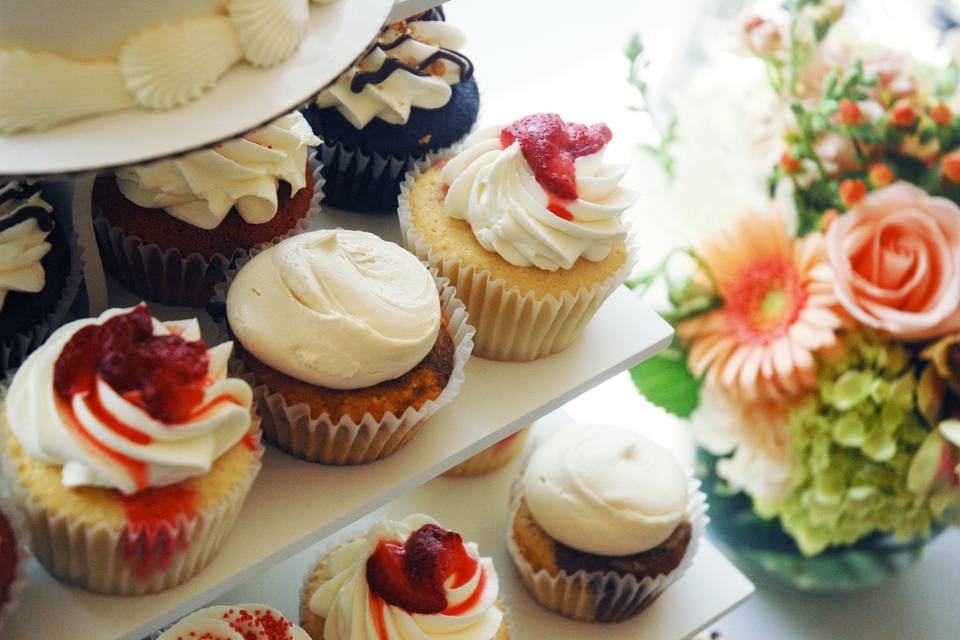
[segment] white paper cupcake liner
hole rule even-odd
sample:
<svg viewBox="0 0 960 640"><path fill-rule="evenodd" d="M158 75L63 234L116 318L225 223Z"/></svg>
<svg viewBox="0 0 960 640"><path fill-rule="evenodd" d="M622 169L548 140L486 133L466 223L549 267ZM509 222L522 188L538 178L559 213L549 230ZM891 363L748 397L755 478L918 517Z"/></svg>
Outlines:
<svg viewBox="0 0 960 640"><path fill-rule="evenodd" d="M229 496L192 518L181 516L176 524L168 529L166 535L150 540L145 532L130 533L125 525L118 530L104 525L89 526L78 522L70 522L66 514L53 512L33 496L16 471L16 465L9 458L4 436L1 442L3 462L2 469L13 501L17 504L30 532L30 548L37 560L57 579L97 593L124 596L135 596L160 592L186 582L206 567L218 552L236 520L251 486L260 469L263 449L259 436L259 419L255 416L250 428L254 431L256 447L255 460ZM175 544L177 548L164 558L161 568L148 563L149 572L142 576L144 559L137 557L143 544L156 546Z"/></svg>
<svg viewBox="0 0 960 640"><path fill-rule="evenodd" d="M537 572L521 553L513 536L513 524L523 497L522 482L523 472L533 451L527 453L511 488L510 515L507 521L507 548L525 585L537 601L554 612L579 621L608 623L622 621L639 613L687 571L695 558L708 521L706 495L699 490L700 482L688 471L688 501L686 515L692 529L690 542L679 565L669 573L640 579L612 571L605 572L580 570L569 575L564 569L554 576L542 568Z"/></svg>
<svg viewBox="0 0 960 640"><path fill-rule="evenodd" d="M0 512L8 521L18 545L18 558L14 571L14 577L9 587L5 602L0 603L0 630L2 630L5 621L8 616L19 604L19 599L27 582L26 564L30 558L26 550L29 544L30 538L26 525L19 511L13 502L8 499L6 495L0 492Z"/></svg>
<svg viewBox="0 0 960 640"><path fill-rule="evenodd" d="M126 232L98 213L99 207L93 206L94 226L100 251L108 270L126 286L146 299L168 305L197 307L205 305L213 294L214 286L225 279L226 271L240 258L249 255L250 249L238 248L229 256L217 253L208 258L197 253L183 255L179 249L164 249L153 243L146 243L138 236ZM314 151L309 158L315 190L306 213L288 232L256 246L263 247L308 230L318 221L324 194L324 179Z"/></svg>
<svg viewBox="0 0 960 640"><path fill-rule="evenodd" d="M353 525L330 537L321 544L322 550L316 554L315 559L309 566L302 579L299 593L298 608L300 625L304 626L304 618L303 614L308 606L312 595L309 590L314 571L317 567L328 555L341 546L360 538L366 537L373 523L365 526L361 525ZM497 602L498 608L503 612L506 625L508 638L513 637L513 622L509 606L506 604L502 593L500 593ZM446 526L451 523L438 522L440 526ZM498 580L500 575L500 568L497 568ZM498 640L500 636L496 637L489 640ZM489 555L485 556L481 552L481 557L490 557Z"/></svg>
<svg viewBox="0 0 960 640"><path fill-rule="evenodd" d="M628 226L626 242L628 254L624 264L611 276L587 289L581 287L576 293L566 292L559 298L551 294L545 294L538 298L534 290L521 295L519 287L461 260L459 256L437 253L412 225L409 195L414 182L420 174L438 161L453 157L460 149L454 148L428 156L407 173L398 198L398 211L401 230L406 247L441 275L448 278L457 288L469 311L476 330L475 354L488 359L511 361L530 361L564 350L577 339L605 299L626 280L635 266L638 254L636 233Z"/></svg>
<svg viewBox="0 0 960 640"><path fill-rule="evenodd" d="M42 321L34 325L29 331L16 334L0 343L0 377L8 375L26 359L27 355L42 344L65 320L71 306L76 298L83 280L83 251L73 227L70 212L55 212L56 224L60 225L70 249L70 259L69 272L61 293L60 299Z"/></svg>
<svg viewBox="0 0 960 640"><path fill-rule="evenodd" d="M446 278L439 277L431 270L440 293L441 313L447 321L447 330L455 345L453 370L447 384L437 399L427 401L418 408L409 407L399 416L389 411L378 420L368 411L358 423L347 414L335 422L327 412L314 416L306 403L289 404L281 393L272 390L258 380L235 353L231 361L232 373L248 381L254 389L254 399L260 408L265 439L290 454L311 462L335 465L363 464L388 456L412 438L432 415L457 395L465 378L465 366L473 349L474 329L469 322L467 311ZM244 263L260 252L261 248L240 260L227 274L227 281L218 285L210 306L224 308L230 283ZM221 322L226 322L224 312Z"/></svg>
<svg viewBox="0 0 960 640"><path fill-rule="evenodd" d="M498 470L513 462L522 451L529 432L530 426L524 427L511 436L512 441L506 444L501 441L462 462L443 473L444 477L463 478L482 476Z"/></svg>

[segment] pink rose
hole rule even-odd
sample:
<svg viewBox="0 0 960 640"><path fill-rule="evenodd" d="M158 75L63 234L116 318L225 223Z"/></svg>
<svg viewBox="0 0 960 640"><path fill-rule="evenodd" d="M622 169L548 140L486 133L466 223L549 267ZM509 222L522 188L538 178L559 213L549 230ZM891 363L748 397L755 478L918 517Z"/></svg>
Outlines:
<svg viewBox="0 0 960 640"><path fill-rule="evenodd" d="M960 209L950 200L930 196L920 189L906 182L897 182L869 194L854 207L831 224L827 237L828 259L835 272L835 293L841 304L852 317L864 325L883 330L900 339L921 340L935 337L960 328Z"/></svg>

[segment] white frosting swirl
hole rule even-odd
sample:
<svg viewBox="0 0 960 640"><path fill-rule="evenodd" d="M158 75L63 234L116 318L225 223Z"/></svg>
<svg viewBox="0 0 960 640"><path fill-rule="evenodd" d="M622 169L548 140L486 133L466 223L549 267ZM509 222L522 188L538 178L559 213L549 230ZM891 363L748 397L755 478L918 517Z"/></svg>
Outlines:
<svg viewBox="0 0 960 640"><path fill-rule="evenodd" d="M287 620L280 611L262 604L229 605L212 606L198 610L187 616L161 634L157 640L201 640L205 638L214 638L218 640L310 640L309 636L303 629ZM282 636L276 634L281 626L286 627Z"/></svg>
<svg viewBox="0 0 960 640"><path fill-rule="evenodd" d="M427 516L418 513L399 521L383 521L374 526L366 536L335 549L326 559L332 576L313 593L309 604L311 611L325 619L324 636L325 640L381 640L371 608L371 601L380 601L383 605L383 616L388 640L494 640L503 621L503 613L497 605L499 583L492 559L480 557L475 543L464 543L468 554L479 561L477 571L465 584L456 588L451 587L453 576L448 579L445 589L448 611L468 601L478 589L483 589L474 604L464 611L431 615L411 613L400 607L383 602L377 595L370 592L366 575L367 561L381 540L405 541L424 524L438 524Z"/></svg>
<svg viewBox="0 0 960 640"><path fill-rule="evenodd" d="M131 309L109 309L96 318L85 318L64 325L27 359L14 376L6 401L7 418L13 433L27 454L45 463L62 466L62 482L65 487L92 486L111 487L129 495L145 488L164 486L207 473L216 459L239 442L250 429L252 390L244 380L227 377L227 364L233 343L226 342L209 349L208 385L198 411L185 423L172 424L159 421L137 405L126 399L97 375L96 391L104 411L135 435L134 439L119 432L97 415L90 404L90 394L75 394L68 407L54 390L54 368L64 347L77 331L89 325L102 324L111 318L127 313ZM154 320L154 335L180 334L187 341L200 339L199 324L193 320L163 323ZM122 455L145 468L145 478L134 477L129 468L104 452L101 447ZM101 446L94 446L81 434L81 429Z"/></svg>
<svg viewBox="0 0 960 640"><path fill-rule="evenodd" d="M277 193L280 179L291 185L291 197L306 185L306 169L309 147L320 143L300 112L293 112L249 134L185 156L116 170L118 186L125 197L138 205L149 208L162 208L171 215L187 223L203 229L215 229L234 206L245 222L255 224L268 222L277 214Z"/></svg>
<svg viewBox="0 0 960 640"><path fill-rule="evenodd" d="M635 431L621 427L602 425L571 425L550 436L536 448L523 474L523 495L536 522L553 538L570 547L584 552L607 556L631 555L651 549L665 541L684 518L688 502L687 479L681 467L669 452Z"/></svg>
<svg viewBox="0 0 960 640"><path fill-rule="evenodd" d="M325 230L296 235L260 253L242 267L229 288L226 303L230 328L245 349L268 366L308 383L336 389L364 388L401 376L415 367L432 349L442 322L436 281L416 257L395 244L363 231Z"/></svg>
<svg viewBox="0 0 960 640"><path fill-rule="evenodd" d="M8 292L13 291L37 293L45 287L45 273L41 261L51 248L46 239L50 232L41 228L36 218L30 217L0 232L0 312L3 307ZM26 207L40 207L48 213L52 212L52 206L43 200L40 193L36 192L24 199L15 197L0 203L0 222L13 216ZM0 196L19 189L18 183L11 182L0 188Z"/></svg>
<svg viewBox="0 0 960 640"><path fill-rule="evenodd" d="M500 142L501 125L477 131L465 140L463 149L442 168L441 178L449 188L444 205L446 215L468 221L477 240L484 249L498 253L507 262L521 267L534 266L546 270L571 269L579 258L597 262L607 257L614 246L626 237L620 217L637 199L637 194L618 185L628 166L603 164L604 150L575 159L577 200L564 202L563 206L573 216L573 220L565 220L549 210L550 196L536 179L517 142L504 149Z"/></svg>
<svg viewBox="0 0 960 640"><path fill-rule="evenodd" d="M412 66L418 65L441 48L455 50L461 49L466 39L458 28L441 21L414 21L407 23L396 23L387 27L380 36L379 45L389 45L408 31L413 37L391 49L376 47L316 98L318 108L334 107L355 127L360 130L376 117L390 124L401 125L407 123L411 108L438 109L447 104L452 94L450 86L460 81L460 67L448 61L437 67L442 72L421 76L402 69L393 72L380 84L367 83L358 94L351 89L351 84L357 73L379 70L389 58L399 59ZM404 29L397 29L398 25L406 24Z"/></svg>

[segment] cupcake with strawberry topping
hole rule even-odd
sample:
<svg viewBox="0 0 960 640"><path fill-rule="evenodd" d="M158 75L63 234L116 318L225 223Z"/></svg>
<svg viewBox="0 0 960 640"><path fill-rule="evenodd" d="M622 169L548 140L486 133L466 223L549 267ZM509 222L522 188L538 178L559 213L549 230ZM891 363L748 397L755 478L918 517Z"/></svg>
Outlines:
<svg viewBox="0 0 960 640"><path fill-rule="evenodd" d="M184 582L206 566L215 555L237 515L260 466L259 420L252 413L252 391L246 381L226 376L231 342L209 348L201 339L197 320L159 322L142 305L129 309L110 309L97 318L84 318L63 326L18 369L0 409L2 468L12 497L26 517L34 555L54 577L102 594L135 595L160 591Z"/></svg>
<svg viewBox="0 0 960 640"><path fill-rule="evenodd" d="M509 125L485 128L468 137L460 151L425 164L408 173L399 198L400 225L407 247L455 285L476 327L476 354L491 359L521 361L536 359L562 350L574 342L604 300L628 277L635 259L624 218L627 210L636 202L637 194L619 185L628 166L604 163L604 154L613 132L604 124L586 125L564 122L557 114L537 114L521 118Z"/></svg>
<svg viewBox="0 0 960 640"><path fill-rule="evenodd" d="M476 640L506 640L509 636L506 615L499 601L499 583L492 559L481 557L475 543L464 542L458 533L445 529L428 516L415 514L398 521L384 520L372 527L367 534L340 545L327 553L307 575L301 593L301 624L314 640L387 640L465 638Z"/></svg>

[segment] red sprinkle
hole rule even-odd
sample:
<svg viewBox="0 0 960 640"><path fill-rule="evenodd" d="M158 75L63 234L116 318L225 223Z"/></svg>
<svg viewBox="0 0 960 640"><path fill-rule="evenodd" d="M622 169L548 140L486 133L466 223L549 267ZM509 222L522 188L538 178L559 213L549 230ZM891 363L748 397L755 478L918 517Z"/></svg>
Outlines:
<svg viewBox="0 0 960 640"><path fill-rule="evenodd" d="M534 114L520 119L503 129L500 136L501 146L506 148L518 140L522 152L540 185L551 195L562 200L574 200L578 197L574 162L577 158L599 152L612 138L612 133L605 123L588 126L575 123L565 123L557 114ZM558 208L568 216L569 212L562 206ZM563 217L555 208L551 207L551 211Z"/></svg>

